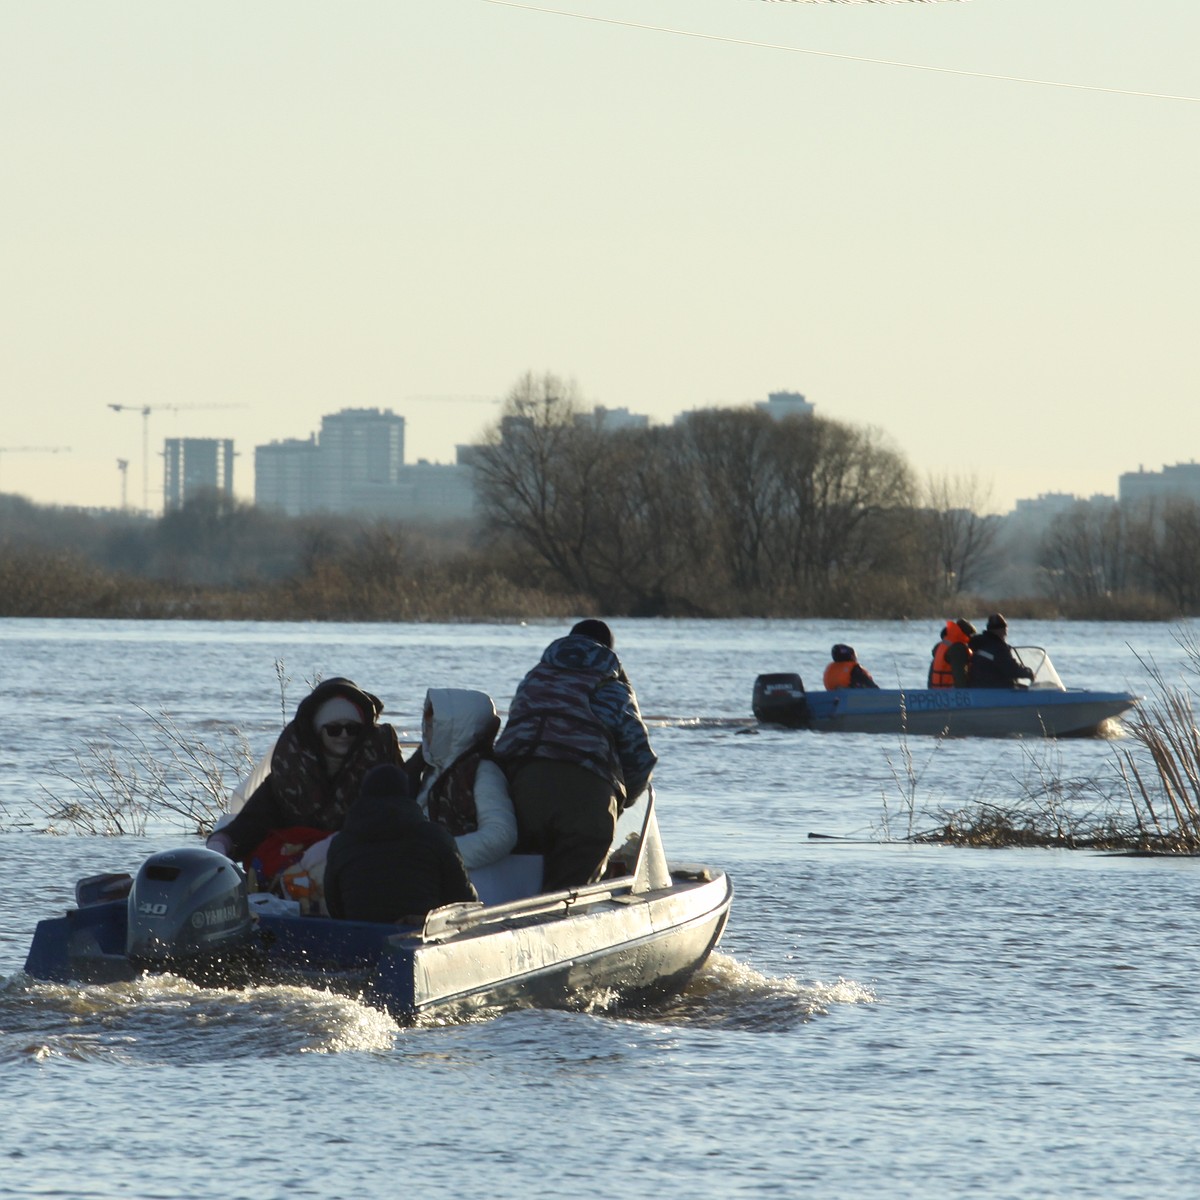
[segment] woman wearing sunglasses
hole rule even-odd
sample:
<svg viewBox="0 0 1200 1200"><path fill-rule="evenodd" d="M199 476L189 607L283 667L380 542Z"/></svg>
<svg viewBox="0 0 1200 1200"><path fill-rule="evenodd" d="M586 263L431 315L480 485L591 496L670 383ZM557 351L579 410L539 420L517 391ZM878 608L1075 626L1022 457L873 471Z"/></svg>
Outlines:
<svg viewBox="0 0 1200 1200"><path fill-rule="evenodd" d="M384 706L380 700L348 679L337 677L322 682L300 703L292 721L284 728L272 753L269 773L233 818L208 838L206 845L251 868L265 887L307 847L341 829L348 809L357 798L363 778L371 768L385 763L400 766L403 760L395 728L378 720Z"/></svg>

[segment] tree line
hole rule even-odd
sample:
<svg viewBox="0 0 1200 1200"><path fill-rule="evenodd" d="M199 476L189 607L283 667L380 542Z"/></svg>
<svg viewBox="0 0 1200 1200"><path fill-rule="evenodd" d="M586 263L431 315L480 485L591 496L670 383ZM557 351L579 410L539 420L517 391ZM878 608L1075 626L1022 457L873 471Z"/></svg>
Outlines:
<svg viewBox="0 0 1200 1200"><path fill-rule="evenodd" d="M386 620L554 617L586 612L638 616L938 617L999 607L1017 615L1167 618L1200 611L1200 505L1182 500L1130 509L1086 504L1057 519L1041 538L1005 540L1003 519L981 513L987 499L973 479L918 479L883 433L812 415L777 418L756 409L700 409L670 426L610 429L581 403L575 385L552 374L526 374L510 389L499 418L473 453L479 519L439 525L330 516L287 517L210 492L157 519L39 507L16 497L0 496L0 615ZM998 566L1024 558L1033 584L1027 595L991 591Z"/></svg>
<svg viewBox="0 0 1200 1200"><path fill-rule="evenodd" d="M1022 615L1161 619L1200 613L1200 504L1183 497L1133 505L1080 503L1035 537L986 512L987 494L973 478L932 477L922 482L882 433L811 415L776 418L755 408L694 411L670 427L605 429L602 414L585 412L572 385L554 376L526 374L511 391L475 465L486 530L542 587L568 589L589 598L600 611L638 615L873 617L933 616L1002 607ZM1028 592L996 594L1002 569L1024 563Z"/></svg>
<svg viewBox="0 0 1200 1200"><path fill-rule="evenodd" d="M1067 611L1099 615L1115 606L1141 599L1151 614L1165 616L1193 616L1200 613L1200 504L1181 496L1144 500L1134 505L1080 505L1055 519L1041 542L1038 561L1044 572L1044 590Z"/></svg>
<svg viewBox="0 0 1200 1200"><path fill-rule="evenodd" d="M957 505L929 507L910 467L881 433L810 415L777 419L756 409L697 410L669 427L605 429L601 415L585 412L572 385L552 375L528 374L509 393L500 419L478 451L475 466L485 530L543 586L564 588L588 597L601 612L637 615L783 615L900 616L933 611L974 584L995 556L996 522ZM927 486L949 501L953 486L943 481Z"/></svg>

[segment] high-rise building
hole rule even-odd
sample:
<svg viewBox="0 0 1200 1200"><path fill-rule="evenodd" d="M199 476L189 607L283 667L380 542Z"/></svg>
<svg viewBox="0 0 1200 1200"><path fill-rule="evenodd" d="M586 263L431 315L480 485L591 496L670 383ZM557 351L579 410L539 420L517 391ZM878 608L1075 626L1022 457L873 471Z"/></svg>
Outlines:
<svg viewBox="0 0 1200 1200"><path fill-rule="evenodd" d="M316 501L319 508L335 512L355 509L355 493L364 488L375 489L382 485L395 485L404 459L404 418L387 410L365 409L345 409L322 418Z"/></svg>
<svg viewBox="0 0 1200 1200"><path fill-rule="evenodd" d="M255 501L260 507L273 507L293 516L320 512L400 519L458 520L470 516L475 505L472 473L467 465L404 464L405 419L386 409L345 409L322 418L320 433L305 440L290 439L256 447Z"/></svg>
<svg viewBox="0 0 1200 1200"><path fill-rule="evenodd" d="M286 439L255 447L255 503L261 507L278 508L290 516L298 516L318 509L318 444L315 434L306 439Z"/></svg>
<svg viewBox="0 0 1200 1200"><path fill-rule="evenodd" d="M621 429L644 429L649 427L649 416L632 413L625 407L611 409L601 405L596 405L590 414L581 415L581 420L594 422L596 427L602 431L609 432Z"/></svg>
<svg viewBox="0 0 1200 1200"><path fill-rule="evenodd" d="M756 406L759 410L767 412L773 419L778 420L790 415L811 416L815 411L815 405L805 399L803 394L787 391L768 393L768 400L764 402L757 402Z"/></svg>
<svg viewBox="0 0 1200 1200"><path fill-rule="evenodd" d="M1200 464L1191 462L1166 466L1160 471L1147 471L1141 468L1136 472L1123 473L1119 477L1119 498L1123 504L1134 504L1145 501L1175 498L1190 500L1200 503Z"/></svg>
<svg viewBox="0 0 1200 1200"><path fill-rule="evenodd" d="M229 439L189 438L171 438L164 441L164 509L168 511L179 508L200 492L215 491L232 498L233 494L233 441Z"/></svg>

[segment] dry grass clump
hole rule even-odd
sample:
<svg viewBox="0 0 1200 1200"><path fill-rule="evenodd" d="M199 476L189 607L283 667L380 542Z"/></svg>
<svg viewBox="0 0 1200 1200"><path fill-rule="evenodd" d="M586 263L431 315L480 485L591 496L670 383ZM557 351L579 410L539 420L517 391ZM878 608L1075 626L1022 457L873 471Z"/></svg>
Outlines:
<svg viewBox="0 0 1200 1200"><path fill-rule="evenodd" d="M1006 806L984 803L974 807L945 814L945 822L937 829L915 835L909 840L982 848L1029 847L1115 851L1131 849L1141 841L1137 831L1123 826L1118 813L1071 815L1058 808L1028 810L1019 806Z"/></svg>
<svg viewBox="0 0 1200 1200"><path fill-rule="evenodd" d="M1132 738L1148 753L1152 770L1145 769L1130 750L1119 751L1118 766L1145 842L1166 851L1192 854L1200 852L1200 732L1196 725L1192 693L1185 687L1168 685L1156 667L1151 668L1156 687L1156 699L1143 705L1126 721ZM1200 653L1194 640L1183 642L1194 664L1200 663Z"/></svg>
<svg viewBox="0 0 1200 1200"><path fill-rule="evenodd" d="M191 834L208 832L222 811L235 784L251 769L254 761L245 738L237 729L222 730L215 741L204 741L180 729L169 715L145 713L150 723L148 733L121 722L120 749L114 741L91 741L74 754L74 768L55 767L51 773L65 784L62 794L42 785L43 799L33 805L47 821L45 832L100 836L145 835L152 820L173 819L177 827Z"/></svg>

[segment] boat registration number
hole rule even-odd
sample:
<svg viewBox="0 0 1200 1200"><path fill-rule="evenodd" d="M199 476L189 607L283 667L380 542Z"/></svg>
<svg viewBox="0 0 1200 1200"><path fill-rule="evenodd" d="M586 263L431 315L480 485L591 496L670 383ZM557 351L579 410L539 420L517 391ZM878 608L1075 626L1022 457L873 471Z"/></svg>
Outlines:
<svg viewBox="0 0 1200 1200"><path fill-rule="evenodd" d="M909 710L944 710L969 708L973 706L970 690L945 688L905 694L905 704Z"/></svg>

